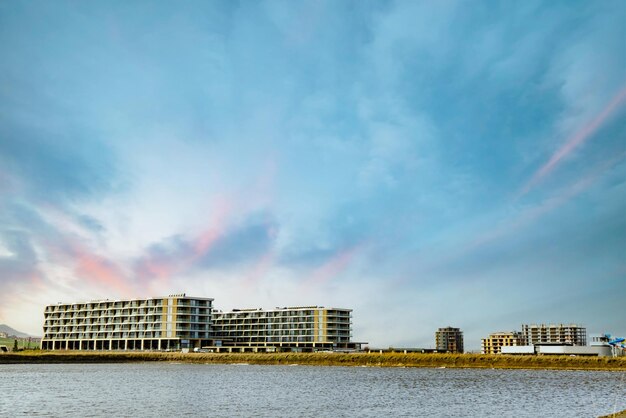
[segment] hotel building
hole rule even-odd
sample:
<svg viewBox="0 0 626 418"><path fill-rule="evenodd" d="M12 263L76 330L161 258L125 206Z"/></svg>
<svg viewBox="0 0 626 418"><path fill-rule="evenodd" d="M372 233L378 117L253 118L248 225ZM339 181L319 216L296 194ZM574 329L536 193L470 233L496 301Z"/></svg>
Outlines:
<svg viewBox="0 0 626 418"><path fill-rule="evenodd" d="M351 309L326 308L314 306L277 308L272 310L254 309L235 309L229 312L214 312L213 321L215 344L213 348L217 351L253 352L268 351L296 351L347 350L360 349L361 343L351 342Z"/></svg>
<svg viewBox="0 0 626 418"><path fill-rule="evenodd" d="M526 346L527 345L558 344L580 346L586 346L586 328L575 324L566 325L562 324L557 325L553 324L548 325L544 324L539 325L535 324L530 325L522 324L522 335Z"/></svg>
<svg viewBox="0 0 626 418"><path fill-rule="evenodd" d="M184 293L157 298L125 300L103 300L79 303L49 305L44 310L44 334L41 344L42 349L59 350L154 350L177 349L209 345L212 331L212 305L213 299L205 298L187 297Z"/></svg>
<svg viewBox="0 0 626 418"><path fill-rule="evenodd" d="M189 348L204 348L219 352L254 352L344 350L360 349L362 343L351 342L351 310L314 306L277 308L272 310L252 309L235 309L229 312L217 312L213 310L213 298L188 297L184 293L157 298L124 300L101 300L77 303L49 305L44 310L44 335L40 348L47 350L175 350Z"/></svg>
<svg viewBox="0 0 626 418"><path fill-rule="evenodd" d="M463 340L463 333L459 328L447 327L445 328L440 328L436 331L435 336L435 342L436 350L440 352L457 353L464 353Z"/></svg>
<svg viewBox="0 0 626 418"><path fill-rule="evenodd" d="M482 354L500 354L503 346L525 346L523 337L521 333L516 331L512 331L510 332L498 332L490 334L489 337L481 340L482 344Z"/></svg>

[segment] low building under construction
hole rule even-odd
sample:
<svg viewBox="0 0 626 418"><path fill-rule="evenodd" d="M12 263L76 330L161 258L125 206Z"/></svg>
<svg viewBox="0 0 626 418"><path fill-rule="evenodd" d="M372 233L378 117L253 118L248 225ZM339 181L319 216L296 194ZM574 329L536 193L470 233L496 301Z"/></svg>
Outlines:
<svg viewBox="0 0 626 418"><path fill-rule="evenodd" d="M511 346L521 346L525 344L521 333L516 331L510 331L508 332L498 332L490 334L489 337L481 340L482 350L482 354L500 354L502 350L502 347Z"/></svg>
<svg viewBox="0 0 626 418"><path fill-rule="evenodd" d="M576 324L531 324L533 325L523 324L521 332L526 346L527 345L558 344L580 346L586 346L586 328Z"/></svg>

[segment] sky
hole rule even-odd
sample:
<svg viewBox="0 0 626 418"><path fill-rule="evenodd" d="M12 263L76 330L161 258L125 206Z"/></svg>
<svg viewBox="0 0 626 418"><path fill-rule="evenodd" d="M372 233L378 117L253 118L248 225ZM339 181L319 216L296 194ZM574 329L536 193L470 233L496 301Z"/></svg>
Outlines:
<svg viewBox="0 0 626 418"><path fill-rule="evenodd" d="M41 335L45 305L99 299L143 298L177 293L212 298L217 309L311 305L353 309L353 339L377 347L432 347L437 327L461 327L467 349L475 350L490 332L519 330L523 323L579 323L589 332L626 336L626 16L626 2L620 1L208 1L4 1L0 2L0 322L33 335Z"/></svg>

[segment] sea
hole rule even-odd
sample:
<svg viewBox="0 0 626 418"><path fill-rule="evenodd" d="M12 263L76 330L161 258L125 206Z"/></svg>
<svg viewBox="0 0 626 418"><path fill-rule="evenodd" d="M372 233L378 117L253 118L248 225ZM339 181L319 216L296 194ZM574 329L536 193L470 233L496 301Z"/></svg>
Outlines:
<svg viewBox="0 0 626 418"><path fill-rule="evenodd" d="M93 417L161 417L184 416L207 417L550 417L595 417L626 409L626 372L480 369L343 367L286 365L282 366L160 363L103 364L0 364L0 416Z"/></svg>

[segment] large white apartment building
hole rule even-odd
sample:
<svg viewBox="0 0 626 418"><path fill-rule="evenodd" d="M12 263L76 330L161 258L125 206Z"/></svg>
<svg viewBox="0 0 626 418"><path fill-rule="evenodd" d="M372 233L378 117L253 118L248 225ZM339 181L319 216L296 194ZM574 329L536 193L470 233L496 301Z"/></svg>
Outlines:
<svg viewBox="0 0 626 418"><path fill-rule="evenodd" d="M305 306L303 307L286 307L269 310L257 309L235 309L229 312L214 312L214 320L215 350L220 351L307 351L330 350L345 350L360 349L361 343L351 342L351 309L327 308L316 306Z"/></svg>
<svg viewBox="0 0 626 418"><path fill-rule="evenodd" d="M184 293L166 297L126 300L104 300L67 304L62 303L47 306L44 311L44 334L41 344L42 349L57 350L157 350L199 347L211 344L212 298L187 297Z"/></svg>

